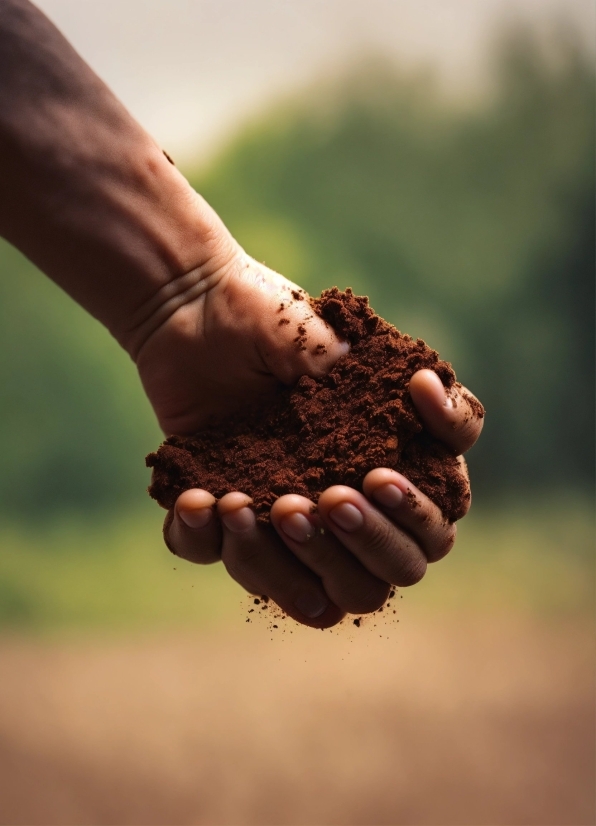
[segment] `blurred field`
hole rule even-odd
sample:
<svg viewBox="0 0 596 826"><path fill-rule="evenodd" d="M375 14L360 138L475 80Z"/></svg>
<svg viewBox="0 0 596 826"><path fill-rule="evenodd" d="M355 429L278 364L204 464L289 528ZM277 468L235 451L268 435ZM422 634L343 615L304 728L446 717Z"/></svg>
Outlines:
<svg viewBox="0 0 596 826"><path fill-rule="evenodd" d="M374 629L332 634L310 631L271 638L264 626L242 625L230 633L197 631L185 635L131 638L117 642L42 642L8 639L0 642L3 676L0 685L0 823L9 824L371 824L588 826L594 823L594 659L591 627L567 620L543 624L514 613L413 618L404 605L400 623L379 637Z"/></svg>
<svg viewBox="0 0 596 826"><path fill-rule="evenodd" d="M0 580L5 598L4 632L0 637L0 823L7 824L521 824L580 826L594 823L594 687L592 521L589 504L560 497L528 512L512 507L472 515L462 523L457 548L416 587L402 592L395 618L369 620L360 630L349 624L327 633L290 626L272 631L266 621L245 624L248 600L219 567L197 568L174 558L159 544L157 508L113 526L67 523L42 536L3 532Z"/></svg>

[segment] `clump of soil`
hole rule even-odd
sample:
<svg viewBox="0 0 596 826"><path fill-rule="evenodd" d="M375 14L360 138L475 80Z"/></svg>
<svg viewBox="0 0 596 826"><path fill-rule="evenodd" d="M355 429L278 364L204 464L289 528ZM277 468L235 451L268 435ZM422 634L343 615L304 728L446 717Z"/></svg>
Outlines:
<svg viewBox="0 0 596 826"><path fill-rule="evenodd" d="M420 339L411 339L373 312L366 298L332 288L311 302L314 309L351 345L350 352L339 360L329 374L317 380L304 375L294 387L282 389L268 406L223 418L191 436L172 436L146 458L147 466L153 468L153 481L148 491L163 507L171 508L182 491L196 487L208 490L217 498L237 489L251 496L258 521L268 522L271 505L280 496L291 492L305 496L316 502L320 494L331 485L344 484L361 490L364 476L377 466L397 469L439 506L447 520L454 521L464 515L470 490L461 476L456 456L425 430L410 398L408 387L412 374L423 367L434 370L448 390L456 381L452 368ZM297 347L318 346L308 341L305 328L297 328ZM484 415L478 402L473 414Z"/></svg>

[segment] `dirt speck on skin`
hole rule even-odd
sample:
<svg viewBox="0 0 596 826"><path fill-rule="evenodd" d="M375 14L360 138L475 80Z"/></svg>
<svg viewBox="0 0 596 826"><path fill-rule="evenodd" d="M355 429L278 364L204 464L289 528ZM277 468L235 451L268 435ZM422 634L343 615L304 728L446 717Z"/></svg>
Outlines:
<svg viewBox="0 0 596 826"><path fill-rule="evenodd" d="M316 501L325 488L344 483L361 491L365 474L377 467L394 467L438 505L448 521L454 521L466 513L469 490L460 473L457 457L426 430L410 398L408 387L412 374L423 367L434 370L448 390L455 385L455 373L424 341L403 334L371 310L367 298L333 288L310 302L314 311L350 343L350 351L340 359L326 376L316 379L304 375L293 388L281 388L272 403L216 420L193 436L171 436L145 462L154 470L150 493L163 507L172 508L179 494L193 486L209 490L217 498L237 489L250 494L259 523L267 524L272 503L282 494L295 493ZM307 347L308 335L304 325L297 325L295 342L299 349ZM485 415L482 406L471 397L467 399L474 416ZM296 290L291 293L295 301L305 300L305 294Z"/></svg>

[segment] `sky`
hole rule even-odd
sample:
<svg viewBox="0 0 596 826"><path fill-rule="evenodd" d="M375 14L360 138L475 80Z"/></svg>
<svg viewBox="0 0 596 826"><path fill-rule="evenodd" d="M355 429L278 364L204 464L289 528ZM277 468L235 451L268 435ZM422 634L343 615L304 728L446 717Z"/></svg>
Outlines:
<svg viewBox="0 0 596 826"><path fill-rule="evenodd" d="M510 18L521 18L542 32L555 20L570 18L593 49L596 24L595 0L37 0L37 5L56 23L75 47L164 148L181 164L208 159L245 120L252 118L274 101L363 54L379 51L409 70L425 64L434 66L447 93L472 96L482 87L489 43Z"/></svg>

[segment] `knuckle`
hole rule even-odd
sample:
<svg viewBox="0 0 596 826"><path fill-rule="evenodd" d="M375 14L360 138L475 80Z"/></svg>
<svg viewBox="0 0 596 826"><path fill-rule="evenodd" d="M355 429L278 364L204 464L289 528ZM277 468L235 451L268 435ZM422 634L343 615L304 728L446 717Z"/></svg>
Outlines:
<svg viewBox="0 0 596 826"><path fill-rule="evenodd" d="M348 613L355 614L362 614L373 613L383 606L390 590L387 586L381 593L380 589L370 589L347 595L341 599L340 607Z"/></svg>
<svg viewBox="0 0 596 826"><path fill-rule="evenodd" d="M214 563L221 559L219 549L216 545L204 544L196 546L183 545L178 547L173 552L178 557L186 560L192 563L200 565L206 565Z"/></svg>
<svg viewBox="0 0 596 826"><path fill-rule="evenodd" d="M387 521L381 518L372 517L374 518L367 520L366 529L366 543L367 551L372 555L384 554L392 548L395 539L393 526Z"/></svg>
<svg viewBox="0 0 596 826"><path fill-rule="evenodd" d="M427 564L425 557L420 553L419 555L411 554L406 558L396 573L395 577L394 584L398 586L405 587L411 586L419 582L424 576L426 572Z"/></svg>
<svg viewBox="0 0 596 826"><path fill-rule="evenodd" d="M262 555L262 549L260 545L252 542L234 542L232 543L225 543L222 552L222 560L229 573L233 576L232 571L237 572L241 572L255 565L259 560Z"/></svg>
<svg viewBox="0 0 596 826"><path fill-rule="evenodd" d="M213 564L221 559L220 553L218 548L210 545L205 545L198 547L195 552L191 561L201 565Z"/></svg>
<svg viewBox="0 0 596 826"><path fill-rule="evenodd" d="M396 585L407 586L415 584L422 579L426 571L426 557L411 540L401 535L400 547L396 547L397 539L394 526L379 518L370 521L367 525L367 551L370 557L383 557L387 558L390 553L392 562L388 565L393 571L392 576L386 579Z"/></svg>
<svg viewBox="0 0 596 826"><path fill-rule="evenodd" d="M336 566L338 559L338 549L336 544L330 536L326 541L313 537L303 545L302 557L322 571L331 570Z"/></svg>
<svg viewBox="0 0 596 826"><path fill-rule="evenodd" d="M430 561L437 561L445 557L451 550L455 543L457 532L456 524L450 523L446 523L446 524L440 534L439 534L432 550L428 555Z"/></svg>

